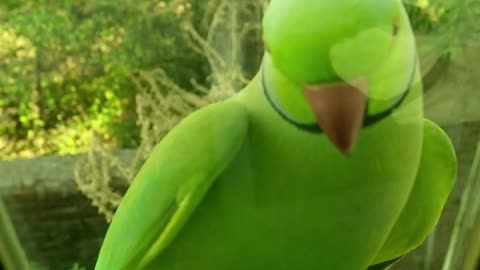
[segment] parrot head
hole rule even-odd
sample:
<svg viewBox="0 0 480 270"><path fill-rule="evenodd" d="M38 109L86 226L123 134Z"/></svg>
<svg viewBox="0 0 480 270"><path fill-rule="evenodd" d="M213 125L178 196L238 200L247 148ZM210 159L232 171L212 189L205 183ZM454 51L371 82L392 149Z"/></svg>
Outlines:
<svg viewBox="0 0 480 270"><path fill-rule="evenodd" d="M325 134L339 151L345 154L351 153L357 137L367 117L382 113L390 109L408 88L413 72L415 60L415 45L408 17L400 0L272 0L264 15L263 24L263 35L266 51L264 59L264 85L271 101L278 111L293 122L303 125L314 124Z"/></svg>

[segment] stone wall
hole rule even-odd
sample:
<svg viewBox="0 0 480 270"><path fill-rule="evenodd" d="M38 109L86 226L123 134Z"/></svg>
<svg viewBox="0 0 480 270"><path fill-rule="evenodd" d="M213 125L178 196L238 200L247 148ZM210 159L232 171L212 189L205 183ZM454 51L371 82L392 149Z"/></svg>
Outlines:
<svg viewBox="0 0 480 270"><path fill-rule="evenodd" d="M76 187L73 173L76 162L81 156L65 156L61 157L43 157L38 159L9 161L0 162L0 207L0 221L0 251L3 262L8 270L21 270L25 269L44 270L70 270L75 263L88 269L93 269L95 260L108 225L104 217L98 214L96 209L91 203ZM117 155L125 161L133 157L135 151L119 151ZM25 268L28 264L32 268Z"/></svg>

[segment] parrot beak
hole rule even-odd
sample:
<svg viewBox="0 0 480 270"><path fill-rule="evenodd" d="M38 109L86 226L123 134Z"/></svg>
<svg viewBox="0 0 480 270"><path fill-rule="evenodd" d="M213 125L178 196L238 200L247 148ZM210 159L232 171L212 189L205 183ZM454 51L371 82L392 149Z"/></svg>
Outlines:
<svg viewBox="0 0 480 270"><path fill-rule="evenodd" d="M338 83L323 85L307 85L303 88L305 96L313 112L320 127L329 139L338 150L345 155L351 154L358 135L359 131L362 126L367 100L366 94L368 90L368 86L366 81L362 80L357 82L358 88L345 83Z"/></svg>

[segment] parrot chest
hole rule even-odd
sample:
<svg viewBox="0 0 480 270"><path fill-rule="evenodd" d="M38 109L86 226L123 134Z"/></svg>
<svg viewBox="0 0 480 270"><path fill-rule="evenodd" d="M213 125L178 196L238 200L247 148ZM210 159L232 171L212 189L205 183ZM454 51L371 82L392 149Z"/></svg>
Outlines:
<svg viewBox="0 0 480 270"><path fill-rule="evenodd" d="M267 122L252 128L250 133L238 155L214 184L170 248L165 252L175 254L177 268L165 268L183 270L180 257L188 258L195 265L207 265L209 269L328 269L353 270L360 266L368 264L387 236L406 201L410 190L414 182L421 150L421 126L414 125L397 130L395 121L387 122L363 131L354 154L350 157L341 156L330 144L324 136L290 130L276 135L270 133ZM203 243L204 248L199 248L195 243Z"/></svg>

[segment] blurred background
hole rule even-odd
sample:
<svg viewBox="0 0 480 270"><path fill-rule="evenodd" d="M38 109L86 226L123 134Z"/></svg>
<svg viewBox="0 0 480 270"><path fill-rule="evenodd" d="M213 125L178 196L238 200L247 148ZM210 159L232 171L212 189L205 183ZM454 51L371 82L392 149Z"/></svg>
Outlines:
<svg viewBox="0 0 480 270"><path fill-rule="evenodd" d="M257 72L263 52L260 22L268 0L84 0L1 0L0 5L0 260L6 270L41 269L92 269L106 228L125 190L154 145L181 119L198 108L227 98L243 87ZM437 229L422 247L399 262L393 269L424 270L477 269L480 250L480 148L480 70L480 0L404 0L416 35L425 89L425 115L443 127L454 142L459 160L458 180Z"/></svg>

